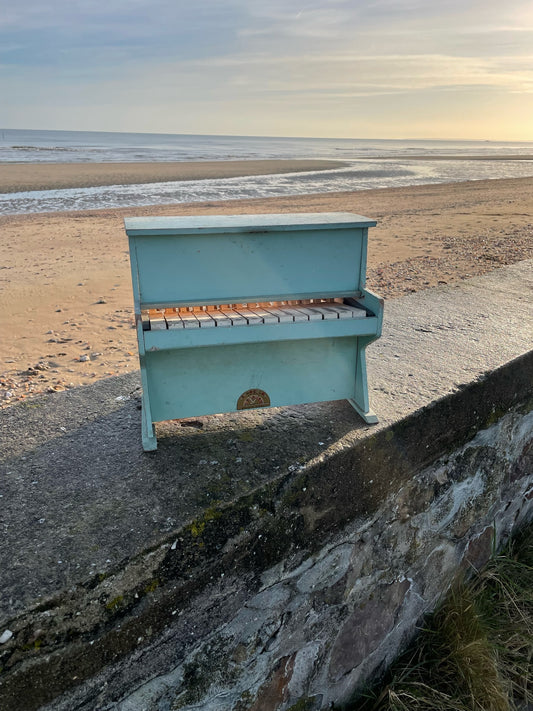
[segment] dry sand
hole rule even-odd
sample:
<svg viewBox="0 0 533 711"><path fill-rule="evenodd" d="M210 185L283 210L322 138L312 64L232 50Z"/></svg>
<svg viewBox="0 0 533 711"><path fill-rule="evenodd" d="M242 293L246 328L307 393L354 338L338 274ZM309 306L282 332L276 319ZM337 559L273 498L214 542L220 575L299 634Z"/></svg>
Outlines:
<svg viewBox="0 0 533 711"><path fill-rule="evenodd" d="M161 207L0 217L0 302L0 405L4 406L30 395L90 383L99 378L123 373L139 368L133 320L128 248L122 220L123 216L350 211L378 220L378 226L370 230L368 264L368 286L388 298L477 275L505 264L533 257L533 178L514 179L249 200L189 204Z"/></svg>

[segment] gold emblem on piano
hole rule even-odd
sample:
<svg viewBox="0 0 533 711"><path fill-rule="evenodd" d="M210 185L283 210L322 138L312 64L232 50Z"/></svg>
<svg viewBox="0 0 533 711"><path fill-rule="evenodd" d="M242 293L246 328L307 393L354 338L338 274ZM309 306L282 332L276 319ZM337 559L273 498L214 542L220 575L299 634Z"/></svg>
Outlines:
<svg viewBox="0 0 533 711"><path fill-rule="evenodd" d="M251 409L253 408L266 407L270 406L270 399L267 393L259 389L251 389L246 391L238 398L237 405L237 410Z"/></svg>

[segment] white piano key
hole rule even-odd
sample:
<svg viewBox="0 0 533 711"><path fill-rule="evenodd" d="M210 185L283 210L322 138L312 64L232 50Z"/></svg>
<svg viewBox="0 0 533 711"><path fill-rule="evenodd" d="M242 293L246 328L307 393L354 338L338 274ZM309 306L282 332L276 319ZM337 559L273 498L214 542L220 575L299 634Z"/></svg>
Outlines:
<svg viewBox="0 0 533 711"><path fill-rule="evenodd" d="M352 318L366 318L367 314L366 310L354 299L350 299L346 301L344 305L352 310Z"/></svg>
<svg viewBox="0 0 533 711"><path fill-rule="evenodd" d="M216 311L210 312L215 323L215 326L220 327L231 327L232 325L231 319L225 314L218 310Z"/></svg>
<svg viewBox="0 0 533 711"><path fill-rule="evenodd" d="M184 326L183 322L177 310L172 311L167 309L165 313L165 317L170 330L183 328Z"/></svg>
<svg viewBox="0 0 533 711"><path fill-rule="evenodd" d="M166 330L167 326L164 316L163 312L159 310L150 310L150 326L151 330Z"/></svg>
<svg viewBox="0 0 533 711"><path fill-rule="evenodd" d="M343 308L343 305L335 303L325 308L330 308L338 314L338 319L348 319L352 318L351 311Z"/></svg>
<svg viewBox="0 0 533 711"><path fill-rule="evenodd" d="M293 315L285 311L283 307L272 307L268 306L265 310L274 315L278 318L280 323L286 323L294 321Z"/></svg>
<svg viewBox="0 0 533 711"><path fill-rule="evenodd" d="M334 311L329 307L324 306L320 305L313 305L312 308L322 314L324 320L333 320L338 318L338 313Z"/></svg>
<svg viewBox="0 0 533 711"><path fill-rule="evenodd" d="M212 316L212 314L205 311L193 313L198 320L201 328L208 328L215 327L215 321Z"/></svg>
<svg viewBox="0 0 533 711"><path fill-rule="evenodd" d="M309 321L314 321L323 320L323 314L312 306L299 306L297 310L306 314Z"/></svg>
<svg viewBox="0 0 533 711"><path fill-rule="evenodd" d="M183 322L185 328L200 328L200 323L196 316L193 312L184 312L180 311L180 316Z"/></svg>
<svg viewBox="0 0 533 711"><path fill-rule="evenodd" d="M247 321L249 325L255 325L263 323L263 319L256 313L252 310L248 308L238 308L236 310L238 314L244 317Z"/></svg>
<svg viewBox="0 0 533 711"><path fill-rule="evenodd" d="M150 315L148 310L142 310L141 313L141 320L143 332L150 329Z"/></svg>
<svg viewBox="0 0 533 711"><path fill-rule="evenodd" d="M346 304L336 304L336 308L341 309L348 313L350 318L364 318L366 315L366 310L359 308Z"/></svg>
<svg viewBox="0 0 533 711"><path fill-rule="evenodd" d="M261 307L252 307L252 311L256 314L261 318L262 322L266 324L279 323L279 317L272 313L268 310Z"/></svg>
<svg viewBox="0 0 533 711"><path fill-rule="evenodd" d="M247 326L247 320L237 312L229 309L222 312L230 318L233 326Z"/></svg>
<svg viewBox="0 0 533 711"><path fill-rule="evenodd" d="M284 307L283 310L291 315L292 315L294 322L300 322L309 321L309 316L302 310L294 308Z"/></svg>

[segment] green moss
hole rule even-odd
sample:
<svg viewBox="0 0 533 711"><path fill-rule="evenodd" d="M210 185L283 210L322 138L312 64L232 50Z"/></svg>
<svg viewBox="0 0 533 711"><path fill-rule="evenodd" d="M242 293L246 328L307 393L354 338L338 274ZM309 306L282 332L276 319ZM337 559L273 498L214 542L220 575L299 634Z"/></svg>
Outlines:
<svg viewBox="0 0 533 711"><path fill-rule="evenodd" d="M219 518L222 516L222 512L215 506L212 506L204 511L203 515L199 518L194 520L188 527L192 537L196 539L202 536L205 530L206 524Z"/></svg>
<svg viewBox="0 0 533 711"><path fill-rule="evenodd" d="M117 608L121 607L124 599L123 595L119 595L114 598L108 602L105 606L107 610L111 611L115 611Z"/></svg>
<svg viewBox="0 0 533 711"><path fill-rule="evenodd" d="M288 711L312 711L314 703L314 697L307 697L302 699L301 699L286 710Z"/></svg>
<svg viewBox="0 0 533 711"><path fill-rule="evenodd" d="M224 473L218 478L207 483L204 494L207 495L204 497L208 502L211 498L211 502L215 498L219 500L227 497L228 493L229 492L233 491L235 480L229 473Z"/></svg>
<svg viewBox="0 0 533 711"><path fill-rule="evenodd" d="M35 651L39 650L42 645L44 644L44 640L40 638L39 638L31 642L24 645L20 648L24 651L30 651L35 650Z"/></svg>
<svg viewBox="0 0 533 711"><path fill-rule="evenodd" d="M159 579L154 579L148 583L144 588L144 592L148 594L153 592L159 587L160 583Z"/></svg>
<svg viewBox="0 0 533 711"><path fill-rule="evenodd" d="M486 419L484 423L484 427L487 428L497 423L503 416L507 412L506 408L499 408L493 407L491 412Z"/></svg>
<svg viewBox="0 0 533 711"><path fill-rule="evenodd" d="M206 523L202 521L196 522L198 521L194 521L191 525L190 528L191 534L193 538L197 538L197 537L201 536L205 528Z"/></svg>

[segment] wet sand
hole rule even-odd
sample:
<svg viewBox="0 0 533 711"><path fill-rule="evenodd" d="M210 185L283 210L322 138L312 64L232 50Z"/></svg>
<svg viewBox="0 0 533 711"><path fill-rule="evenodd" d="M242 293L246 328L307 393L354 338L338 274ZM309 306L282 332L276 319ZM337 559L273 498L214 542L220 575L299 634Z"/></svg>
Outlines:
<svg viewBox="0 0 533 711"><path fill-rule="evenodd" d="M76 188L115 185L122 185L221 178L226 178L332 169L342 167L346 163L330 160L251 160L247 161L150 162L142 163L38 163L0 163L0 193L9 193L36 190Z"/></svg>
<svg viewBox="0 0 533 711"><path fill-rule="evenodd" d="M138 368L127 241L123 226L123 216L350 211L378 220L378 226L369 231L368 286L387 298L464 279L516 261L533 258L533 178L526 178L311 195L81 212L37 214L0 217L0 251L3 256L0 266L0 407L37 393L61 390Z"/></svg>

